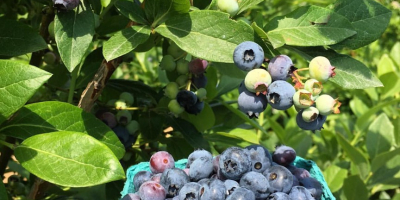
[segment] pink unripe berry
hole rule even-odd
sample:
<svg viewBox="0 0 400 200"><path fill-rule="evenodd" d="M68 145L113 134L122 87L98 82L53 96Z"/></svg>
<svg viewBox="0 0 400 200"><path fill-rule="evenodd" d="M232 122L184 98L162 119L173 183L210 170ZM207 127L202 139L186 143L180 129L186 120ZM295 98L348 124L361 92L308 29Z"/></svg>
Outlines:
<svg viewBox="0 0 400 200"><path fill-rule="evenodd" d="M139 191L140 199L143 200L164 200L166 196L166 192L163 186L156 182L152 181L147 181L140 186Z"/></svg>
<svg viewBox="0 0 400 200"><path fill-rule="evenodd" d="M203 74L205 71L208 65L208 62L205 60L203 60L198 58L189 62L189 70L192 74L199 75Z"/></svg>
<svg viewBox="0 0 400 200"><path fill-rule="evenodd" d="M169 169L174 168L175 164L174 157L173 159L172 155L165 151L159 151L157 152L151 156L150 161L150 170L154 173L162 173L165 169Z"/></svg>

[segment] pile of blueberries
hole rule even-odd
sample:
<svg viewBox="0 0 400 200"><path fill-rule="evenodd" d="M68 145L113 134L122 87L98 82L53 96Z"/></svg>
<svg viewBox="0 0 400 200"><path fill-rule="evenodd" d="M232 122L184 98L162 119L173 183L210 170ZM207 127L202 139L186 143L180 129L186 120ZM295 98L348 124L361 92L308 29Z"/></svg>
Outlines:
<svg viewBox="0 0 400 200"><path fill-rule="evenodd" d="M185 169L175 168L175 162L173 157L166 151L160 151L152 155L149 163L151 171L140 171L135 174L133 180L133 184L136 192L126 194L121 200L162 200L166 199L175 200L274 200L318 200L322 198L322 186L319 181L311 177L309 172L302 168L298 168L292 164L296 157L296 153L294 149L284 145L278 146L272 154L264 147L260 145L251 145L245 148L233 147L228 148L219 155L213 157L211 153L205 150L196 150L189 155Z"/></svg>
<svg viewBox="0 0 400 200"><path fill-rule="evenodd" d="M291 58L285 55L278 55L270 60L266 61L262 47L251 41L245 41L237 46L234 51L233 58L235 65L240 69L248 72L244 80L239 87L238 108L252 118L257 118L266 108L268 104L274 109L280 110L284 110L288 109L294 105L298 113L296 119L298 125L301 129L314 131L322 129L328 115L332 113L339 113L340 102L329 95L325 94L321 94L322 90L322 84L335 75L334 68L328 59L322 56L314 57L309 64L309 68L296 69L294 66ZM298 71L308 70L309 74L309 78L298 75ZM262 67L263 62L268 62L268 67ZM294 85L288 82L291 78ZM303 79L307 79L304 83Z"/></svg>
<svg viewBox="0 0 400 200"><path fill-rule="evenodd" d="M115 112L108 109L101 109L96 112L96 117L104 122L108 126L113 130L120 140L123 145L127 148L131 146L134 141L135 141L138 134L139 126L139 122L131 118L134 111L126 110L129 107L133 105L134 101L134 97L131 93L127 92L123 92L119 95L119 99L113 99L107 102L107 107L114 108L118 111Z"/></svg>
<svg viewBox="0 0 400 200"><path fill-rule="evenodd" d="M208 61L198 58L193 58L171 41L171 43L167 50L168 55L164 55L160 63L160 68L171 74L178 75L176 79L169 82L164 89L164 95L170 99L168 106L171 113L177 116L185 111L190 114L196 115L202 111L204 107L204 103L207 93L205 89L207 82L207 78L204 74L208 65Z"/></svg>

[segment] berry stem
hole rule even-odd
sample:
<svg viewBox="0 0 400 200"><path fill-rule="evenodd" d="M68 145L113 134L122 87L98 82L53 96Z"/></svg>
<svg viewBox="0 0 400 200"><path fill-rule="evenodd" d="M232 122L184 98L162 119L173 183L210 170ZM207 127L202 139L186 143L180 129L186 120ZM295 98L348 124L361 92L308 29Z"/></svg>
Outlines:
<svg viewBox="0 0 400 200"><path fill-rule="evenodd" d="M11 149L14 150L16 146L13 144L7 142L3 140L0 140L0 144L6 146Z"/></svg>
<svg viewBox="0 0 400 200"><path fill-rule="evenodd" d="M128 110L132 111L137 110L143 110L147 108L145 107L129 107L125 108L118 109L114 108L117 110Z"/></svg>
<svg viewBox="0 0 400 200"><path fill-rule="evenodd" d="M186 90L189 91L190 91L192 80L191 81L191 76L190 76L186 85Z"/></svg>

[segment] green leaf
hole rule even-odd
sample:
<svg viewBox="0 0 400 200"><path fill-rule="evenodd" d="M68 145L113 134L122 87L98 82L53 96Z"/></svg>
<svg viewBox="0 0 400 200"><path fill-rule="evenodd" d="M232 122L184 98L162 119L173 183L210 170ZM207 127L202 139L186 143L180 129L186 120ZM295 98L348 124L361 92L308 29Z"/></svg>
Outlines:
<svg viewBox="0 0 400 200"><path fill-rule="evenodd" d="M400 102L400 98L399 98L388 101L380 103L377 105L371 108L361 116L357 118L356 123L356 127L361 131L368 127L368 126L370 123L370 119L374 116L380 111L387 106L391 106L393 104Z"/></svg>
<svg viewBox="0 0 400 200"><path fill-rule="evenodd" d="M246 72L242 70L239 69L235 64L231 63L223 63L213 62L209 65L211 65L218 69L219 72L225 76L227 76L239 79L244 79L246 75Z"/></svg>
<svg viewBox="0 0 400 200"><path fill-rule="evenodd" d="M155 31L168 38L172 39L180 48L196 57L211 61L229 63L233 63L233 52L237 45L244 41L254 41L253 31L249 25L241 21L237 22L229 19L229 14L210 10L201 10L199 11L194 11L184 15L178 15L168 20L163 24L156 28Z"/></svg>
<svg viewBox="0 0 400 200"><path fill-rule="evenodd" d="M279 139L279 140L282 144L286 144L286 132L284 128L276 121L272 119L269 117L267 117L268 122L270 125L272 129L275 133Z"/></svg>
<svg viewBox="0 0 400 200"><path fill-rule="evenodd" d="M199 132L203 132L213 127L215 122L215 118L213 110L211 108L208 103L204 103L204 107L202 111L199 114L195 115L186 113L186 112L181 115L182 118L192 123L196 128Z"/></svg>
<svg viewBox="0 0 400 200"><path fill-rule="evenodd" d="M220 132L215 132L217 133L209 134L205 134L204 137L207 140L212 142L221 143L225 145L235 146L240 147L245 147L254 144L258 144L256 143L249 142L240 137L234 135L230 133ZM252 133L252 134L256 135L253 133Z"/></svg>
<svg viewBox="0 0 400 200"><path fill-rule="evenodd" d="M336 192L337 191L342 188L344 181L347 176L348 170L341 168L335 165L331 165L323 171L324 176L327 183L332 193Z"/></svg>
<svg viewBox="0 0 400 200"><path fill-rule="evenodd" d="M15 61L5 60L0 60L0 73L2 78L0 80L0 124L3 122L26 103L33 95L40 86L48 80L51 76L51 74L36 67L30 65Z"/></svg>
<svg viewBox="0 0 400 200"><path fill-rule="evenodd" d="M69 71L72 72L75 68L81 61L85 54L92 40L94 34L95 24L94 15L90 9L86 10L78 13L73 10L66 12L58 12L54 20L55 38L60 55L63 62Z"/></svg>
<svg viewBox="0 0 400 200"><path fill-rule="evenodd" d="M47 45L44 39L34 30L30 27L24 24L18 22L14 20L8 20L3 18L0 19L0 48L0 55L9 56L15 56L22 55L28 53L33 52L47 48Z"/></svg>
<svg viewBox="0 0 400 200"><path fill-rule="evenodd" d="M12 119L12 120L4 124L0 129L0 133L24 140L30 137L38 134L59 131L68 131L81 132L90 135L106 145L113 151L117 158L122 158L125 152L124 146L121 143L113 131L106 125L92 114L88 113L77 107L67 103L59 102L53 101L55 102L48 101L50 102L41 102L28 105L20 109Z"/></svg>
<svg viewBox="0 0 400 200"><path fill-rule="evenodd" d="M204 139L202 134L196 130L196 128L189 122L185 120L177 118L171 117L167 117L167 121L169 125L173 127L174 131L179 131L190 145L196 149L200 148L208 150L210 150L210 147L207 141L207 140Z"/></svg>
<svg viewBox="0 0 400 200"><path fill-rule="evenodd" d="M326 50L322 48L312 48L290 47L286 47L287 49L295 51L301 55L304 58L309 61L313 58L317 56L323 56L327 57L330 61L332 66L336 68L335 70L336 74L334 77L329 79L331 81L344 88L349 89L363 89L373 87L381 87L383 86L379 79L377 79L370 69L361 62L347 55L339 54L332 50Z"/></svg>
<svg viewBox="0 0 400 200"><path fill-rule="evenodd" d="M108 147L94 138L84 133L67 131L54 132L36 135L24 140L15 150L15 156L22 166L37 176L49 182L59 185L73 187L84 187L96 185L117 180L124 178L124 171L119 161Z"/></svg>
<svg viewBox="0 0 400 200"><path fill-rule="evenodd" d="M372 162L372 175L368 182L368 185L371 186L379 184L397 185L400 181L400 149L398 148L392 151L383 153L377 156L376 157Z"/></svg>
<svg viewBox="0 0 400 200"><path fill-rule="evenodd" d="M357 175L353 175L355 176L350 176L344 180L343 187L343 191L347 199L350 200L354 199L361 200L368 200L368 190L361 178Z"/></svg>
<svg viewBox="0 0 400 200"><path fill-rule="evenodd" d="M394 46L392 48L390 52L390 56L395 63L396 63L397 67L399 67L400 69L400 42L396 42Z"/></svg>
<svg viewBox="0 0 400 200"><path fill-rule="evenodd" d="M388 26L391 16L391 11L379 3L373 0L339 0L335 3L333 11L347 18L351 23L357 33L357 34L343 41L336 45L331 46L336 49L341 48L346 48L357 49L361 47L371 43L376 40L379 39Z"/></svg>
<svg viewBox="0 0 400 200"><path fill-rule="evenodd" d="M142 114L138 120L138 121L140 125L140 130L144 138L152 140L156 139L162 132L163 124L164 119L163 116L156 114L158 113L152 112L145 112L147 113L142 113Z"/></svg>
<svg viewBox="0 0 400 200"><path fill-rule="evenodd" d="M140 24L149 24L149 22L147 21L145 13L143 9L136 3L131 1L123 0L119 0L114 4L120 13L125 16L131 20Z"/></svg>
<svg viewBox="0 0 400 200"><path fill-rule="evenodd" d="M399 69L395 64L391 58L386 54L384 54L381 58L378 64L377 69L378 76L379 78L382 82L384 86L381 91L382 95L382 99L386 98L387 97L392 96L397 93L400 92L400 76Z"/></svg>
<svg viewBox="0 0 400 200"><path fill-rule="evenodd" d="M235 14L237 15L256 5L264 1L262 0L241 0L239 4L239 9L237 13Z"/></svg>
<svg viewBox="0 0 400 200"><path fill-rule="evenodd" d="M304 132L300 133L298 133L294 135L288 139L286 145L287 145L295 149L297 155L303 157L307 156L308 152L308 151L311 147L312 143L312 137Z"/></svg>
<svg viewBox="0 0 400 200"><path fill-rule="evenodd" d="M370 158L373 158L379 154L390 150L395 141L394 136L394 127L387 115L384 113L382 113L375 119L369 127L369 129L366 135L366 147L370 156Z"/></svg>
<svg viewBox="0 0 400 200"><path fill-rule="evenodd" d="M361 176L362 177L366 178L370 170L370 166L368 161L366 157L355 147L348 142L341 134L337 133L336 136L338 142L343 149L346 153L352 162L358 169Z"/></svg>
<svg viewBox="0 0 400 200"><path fill-rule="evenodd" d="M265 56L272 59L274 57L281 54L280 53L280 52L275 49L274 48L269 40L267 33L257 24L254 21L251 25L258 37L255 37L257 42L257 40L262 40L264 44L265 45L261 45L264 51Z"/></svg>
<svg viewBox="0 0 400 200"><path fill-rule="evenodd" d="M0 200L8 200L8 197L6 189L3 183L3 181L0 181Z"/></svg>
<svg viewBox="0 0 400 200"><path fill-rule="evenodd" d="M328 9L315 6L308 6L304 7L301 7L285 16L277 17L271 20L264 28L265 31L274 48L278 48L284 45L303 46L322 46L335 44L355 34L354 29L348 19Z"/></svg>
<svg viewBox="0 0 400 200"><path fill-rule="evenodd" d="M239 88L240 83L243 82L244 79L242 78L236 78L224 75L222 75L218 83L217 88L217 96L220 96L229 92L235 89Z"/></svg>
<svg viewBox="0 0 400 200"><path fill-rule="evenodd" d="M173 14L177 13L181 14L186 13L189 11L190 7L190 1L184 0L146 0L144 9L147 19L152 23L151 27L156 27L160 24L164 22Z"/></svg>
<svg viewBox="0 0 400 200"><path fill-rule="evenodd" d="M124 55L128 53L138 46L140 44L146 41L150 36L151 31L149 27L147 26L131 26L131 27L123 29L123 30L118 32L112 36L109 40L104 43L103 52L103 54L106 60L109 61L120 56Z"/></svg>

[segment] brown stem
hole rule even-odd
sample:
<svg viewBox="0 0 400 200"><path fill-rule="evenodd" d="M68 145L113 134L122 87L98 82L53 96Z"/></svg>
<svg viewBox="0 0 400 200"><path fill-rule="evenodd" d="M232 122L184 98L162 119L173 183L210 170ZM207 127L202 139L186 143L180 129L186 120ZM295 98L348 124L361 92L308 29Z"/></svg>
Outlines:
<svg viewBox="0 0 400 200"><path fill-rule="evenodd" d="M8 165L8 162L13 154L13 150L6 146L3 146L2 151L1 149L0 164L0 170L1 180L2 180L6 169ZM5 141L9 143L14 144L16 142L15 138L10 137L6 137Z"/></svg>

